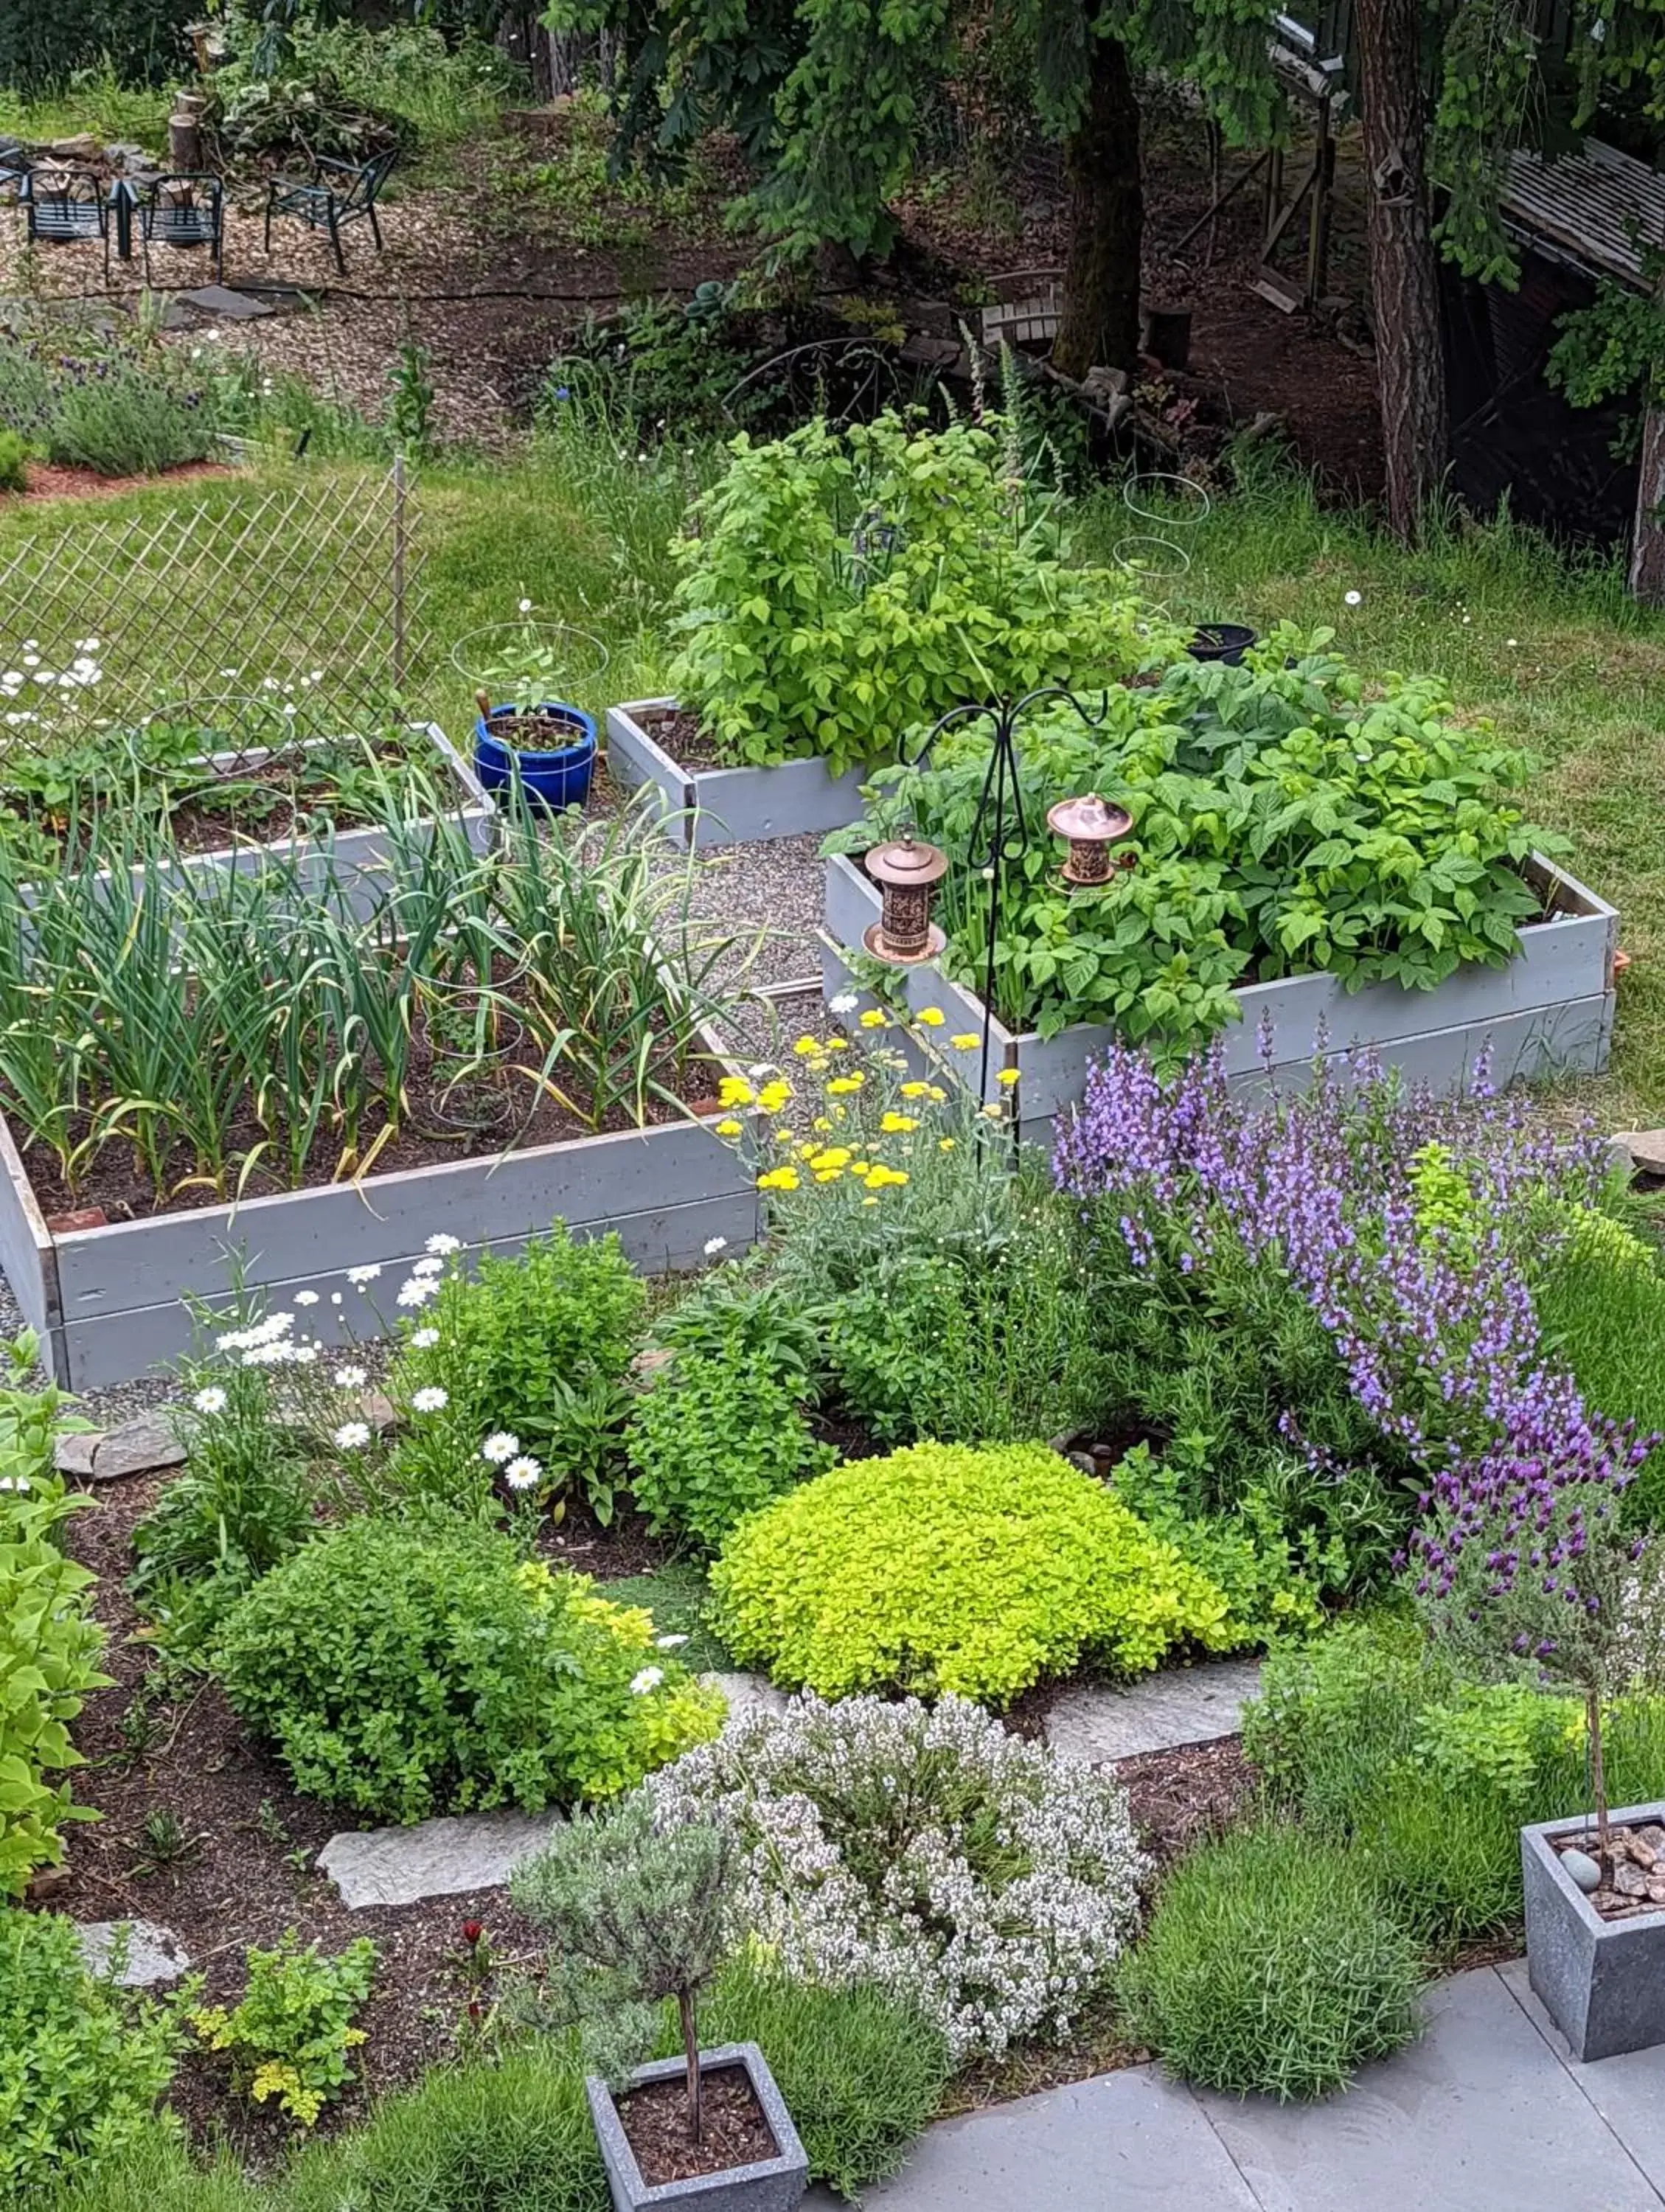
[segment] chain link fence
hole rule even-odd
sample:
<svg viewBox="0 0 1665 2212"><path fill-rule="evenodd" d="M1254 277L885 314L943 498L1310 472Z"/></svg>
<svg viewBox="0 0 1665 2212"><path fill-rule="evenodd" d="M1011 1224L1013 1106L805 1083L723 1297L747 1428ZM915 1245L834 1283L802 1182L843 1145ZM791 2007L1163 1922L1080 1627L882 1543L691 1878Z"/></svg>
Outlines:
<svg viewBox="0 0 1665 2212"><path fill-rule="evenodd" d="M46 756L131 727L145 716L208 720L231 746L268 742L281 717L300 736L366 732L383 726L419 675L425 642L420 601L422 558L416 495L401 461L387 471L269 482L204 481L163 509L102 516L83 507L74 520L0 547L0 792L20 753Z"/></svg>

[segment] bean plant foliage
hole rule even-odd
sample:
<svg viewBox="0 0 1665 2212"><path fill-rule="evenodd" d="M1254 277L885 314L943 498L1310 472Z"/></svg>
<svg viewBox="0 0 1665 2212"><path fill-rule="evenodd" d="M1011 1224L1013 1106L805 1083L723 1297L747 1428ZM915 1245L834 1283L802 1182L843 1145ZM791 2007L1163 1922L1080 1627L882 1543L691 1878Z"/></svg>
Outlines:
<svg viewBox="0 0 1665 2212"><path fill-rule="evenodd" d="M1330 647L1330 634L1280 628L1243 668L1177 659L1154 689L1112 688L1103 698L1043 711L1019 738L1029 848L1005 873L994 955L994 1010L1008 1025L1050 1036L1077 1022L1112 1023L1124 1037L1175 1058L1238 1016L1235 987L1317 969L1336 974L1351 991L1383 981L1431 991L1465 963L1504 966L1541 902L1522 872L1533 854L1565 852L1565 842L1527 819L1514 799L1536 764L1482 725L1458 725L1449 692L1439 678L1389 678L1376 690ZM975 725L945 735L923 768L880 770L880 795L865 822L827 841L832 850L859 851L908 823L951 854L938 916L947 932L946 972L981 990L987 961L987 893L968 858L987 765L987 731ZM1105 890L1072 893L1060 879L1056 847L1041 826L1055 800L1091 789L1132 816L1121 868Z"/></svg>
<svg viewBox="0 0 1665 2212"><path fill-rule="evenodd" d="M772 443L736 438L726 472L697 506L695 534L678 545L683 644L671 673L680 702L699 716L726 762L758 766L802 755L823 755L834 772L893 757L904 734L957 706L1054 681L1099 681L1133 672L1153 652L1153 621L1110 572L1072 566L1060 501L1027 480L1003 424L956 422L939 431L891 414L838 431L819 419Z"/></svg>

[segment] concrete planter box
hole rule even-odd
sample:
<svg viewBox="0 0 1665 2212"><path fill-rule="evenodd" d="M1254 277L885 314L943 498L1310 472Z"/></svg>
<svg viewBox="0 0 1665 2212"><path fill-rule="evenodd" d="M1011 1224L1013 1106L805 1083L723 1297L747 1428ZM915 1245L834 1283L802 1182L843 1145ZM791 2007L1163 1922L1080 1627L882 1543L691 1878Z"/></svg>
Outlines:
<svg viewBox="0 0 1665 2212"><path fill-rule="evenodd" d="M776 2157L720 2172L651 2186L644 2180L619 2118L612 2094L598 2077L586 2076L586 2089L616 2212L644 2212L644 2208L674 2207L677 2212L792 2212L807 2189L809 2161L759 2046L748 2042L700 2052L701 2075L727 2067L743 2068L776 2142ZM638 2067L629 2078L629 2087L684 2076L685 2060L677 2057Z"/></svg>
<svg viewBox="0 0 1665 2212"><path fill-rule="evenodd" d="M347 909L361 920L369 912L381 890L389 840L384 827L370 825L322 836L287 836L265 843L251 842L196 854L182 854L164 873L165 881L181 882L210 872L248 872L262 867L270 854L297 863L303 883L320 890L332 878L341 890ZM483 854L495 832L495 809L471 769L436 724L412 725L433 749L432 768L442 789L448 786L455 793L454 819L463 827L471 850ZM203 764L230 771L258 766L270 756L266 748L210 755ZM132 871L135 879L143 877L143 868Z"/></svg>
<svg viewBox="0 0 1665 2212"><path fill-rule="evenodd" d="M1583 1815L1522 1828L1521 1834L1529 1984L1567 2040L1575 2061L1594 2061L1665 2043L1665 1907L1612 1921L1603 1919L1563 1869L1550 1838L1585 1835L1591 1825ZM1665 1802L1612 1812L1613 1825L1665 1824Z"/></svg>
<svg viewBox="0 0 1665 2212"><path fill-rule="evenodd" d="M243 1254L247 1286L281 1307L305 1291L318 1300L305 1310L307 1329L329 1343L381 1334L392 1320L394 1292L430 1236L443 1231L460 1239L465 1256L516 1251L560 1217L579 1235L617 1231L627 1254L647 1273L699 1266L706 1242L720 1236L735 1255L759 1234L759 1197L742 1156L700 1118L514 1150L129 1222L81 1226L74 1215L47 1225L9 1129L0 1120L0 1261L26 1320L41 1336L43 1361L60 1385L82 1390L129 1380L189 1350L196 1335L185 1295L219 1312L229 1307L228 1254ZM374 1264L384 1273L362 1291L347 1283L346 1270ZM723 1073L733 1067L709 1047Z"/></svg>
<svg viewBox="0 0 1665 2212"><path fill-rule="evenodd" d="M1611 1047L1617 914L1613 908L1547 861L1534 861L1534 880L1554 897L1559 918L1522 931L1521 952L1504 969L1465 968L1428 994L1377 984L1350 995L1334 975L1315 974L1243 987L1235 993L1243 1013L1221 1036L1226 1074L1237 1086L1264 1081L1260 1042L1262 1020L1271 1022L1273 1080L1295 1084L1306 1079L1321 1032L1332 1060L1358 1044L1378 1047L1384 1063L1441 1092L1459 1089L1483 1049L1489 1047L1495 1083L1604 1070ZM1002 1068L1019 1069L1018 1102L1025 1132L1042 1139L1054 1117L1083 1100L1088 1061L1106 1051L1115 1035L1108 1026L1079 1024L1044 1042L1034 1033L1014 1034L995 1019L991 1027L987 1091L1002 1097L994 1079ZM823 968L827 996L854 988L845 960L880 913L880 893L855 861L840 855L827 860ZM983 1029L981 1000L926 963L896 970L909 1007L940 1006L946 1031ZM975 1085L981 1054L942 1054L960 1081Z"/></svg>
<svg viewBox="0 0 1665 2212"><path fill-rule="evenodd" d="M791 760L775 766L688 769L675 761L650 734L652 722L676 713L675 700L665 698L610 707L605 714L609 775L624 790L650 787L658 792L664 835L684 849L748 843L808 833L823 834L858 820L864 811L860 786L869 771L857 767L835 778L823 760L812 757Z"/></svg>

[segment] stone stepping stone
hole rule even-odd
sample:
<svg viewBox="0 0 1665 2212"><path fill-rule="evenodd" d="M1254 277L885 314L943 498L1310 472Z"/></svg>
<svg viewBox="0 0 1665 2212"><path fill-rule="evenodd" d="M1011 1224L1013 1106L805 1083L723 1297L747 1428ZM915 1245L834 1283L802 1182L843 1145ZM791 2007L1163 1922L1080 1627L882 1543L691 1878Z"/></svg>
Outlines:
<svg viewBox="0 0 1665 2212"><path fill-rule="evenodd" d="M410 1826L363 1832L342 1832L331 1837L319 1854L317 1863L331 1878L349 1909L408 1904L503 1886L517 1866L536 1853L562 1815L552 1811L532 1816L511 1812L436 1818Z"/></svg>
<svg viewBox="0 0 1665 2212"><path fill-rule="evenodd" d="M139 1415L110 1431L70 1434L56 1439L53 1464L59 1473L98 1481L116 1480L170 1469L185 1464L188 1455L167 1416L155 1413Z"/></svg>
<svg viewBox="0 0 1665 2212"><path fill-rule="evenodd" d="M1148 1676L1124 1689L1085 1684L1064 1690L1049 1710L1045 1726L1047 1743L1054 1750L1096 1764L1109 1764L1145 1753L1213 1741L1238 1732L1243 1705L1258 1692L1261 1662L1250 1659L1214 1662Z"/></svg>
<svg viewBox="0 0 1665 2212"><path fill-rule="evenodd" d="M173 1931L146 1920L82 1923L79 1933L82 1953L88 1972L106 1978L119 1931L126 1931L127 1947L125 1969L115 1978L118 1986L132 1989L164 1985L179 1979L190 1969L191 1960Z"/></svg>
<svg viewBox="0 0 1665 2212"><path fill-rule="evenodd" d="M247 321L267 318L276 312L273 306L263 300L220 284L210 284L179 295L180 301L209 317L234 321Z"/></svg>

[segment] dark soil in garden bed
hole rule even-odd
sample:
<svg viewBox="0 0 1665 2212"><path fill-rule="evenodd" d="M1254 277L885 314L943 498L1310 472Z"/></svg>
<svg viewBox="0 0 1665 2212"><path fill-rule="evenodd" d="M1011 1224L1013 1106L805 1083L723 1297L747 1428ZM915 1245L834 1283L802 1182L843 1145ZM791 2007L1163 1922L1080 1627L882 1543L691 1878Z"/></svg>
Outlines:
<svg viewBox="0 0 1665 2212"><path fill-rule="evenodd" d="M343 795L337 779L321 768L307 769L303 756L294 755L194 779L184 772L137 771L179 787L162 802L170 843L185 857L222 851L240 844L270 844L288 841L293 836L361 828L374 818L366 808L355 805L350 793ZM25 800L13 810L66 848L69 821L63 812ZM112 787L93 795L94 812L131 811L135 799L148 811L149 794ZM380 757L388 763L398 757L390 750Z"/></svg>
<svg viewBox="0 0 1665 2212"><path fill-rule="evenodd" d="M499 1086L488 1086L467 1079L465 1097L453 1085L453 1071L419 1058L407 1085L409 1114L398 1136L375 1150L381 1124L374 1119L366 1124L358 1157L371 1161L365 1180L401 1170L495 1155L631 1129L665 1126L681 1118L675 1109L653 1097L646 1101L645 1122L640 1126L622 1106L610 1110L592 1129L538 1086L534 1079L542 1055L527 1048ZM35 1196L48 1219L97 1210L107 1223L149 1218L294 1189L318 1189L352 1180L355 1163L341 1161L327 1142L315 1146L305 1176L298 1186L258 1164L238 1192L234 1165L223 1191L185 1183L193 1166L182 1147L167 1177L167 1194L161 1197L126 1146L106 1145L91 1159L72 1191L66 1186L55 1162L37 1145L24 1148L25 1166ZM512 1109L500 1127L447 1129L445 1118L483 1112L499 1095L509 1099ZM230 1148L234 1162L263 1141L264 1133L252 1120L235 1132ZM691 1095L686 1103L696 1113L715 1109L711 1091ZM76 1222L76 1227L101 1225L90 1220Z"/></svg>
<svg viewBox="0 0 1665 2212"><path fill-rule="evenodd" d="M734 764L722 759L715 739L702 729L698 718L693 713L679 709L647 714L640 718L641 727L676 763L688 769L701 771L718 769Z"/></svg>
<svg viewBox="0 0 1665 2212"><path fill-rule="evenodd" d="M720 2175L738 2167L777 2158L780 2150L743 2067L727 2066L702 2072L702 2141L690 2141L687 2089L682 2075L629 2091L616 2100L619 2118L645 2180L651 2188L706 2175Z"/></svg>
<svg viewBox="0 0 1665 2212"><path fill-rule="evenodd" d="M224 464L204 459L149 475L109 477L89 469L31 461L26 465L27 488L23 493L0 493L0 509L9 504L33 504L59 499L112 497L164 483L171 486L186 480L207 477L226 477L233 471Z"/></svg>

